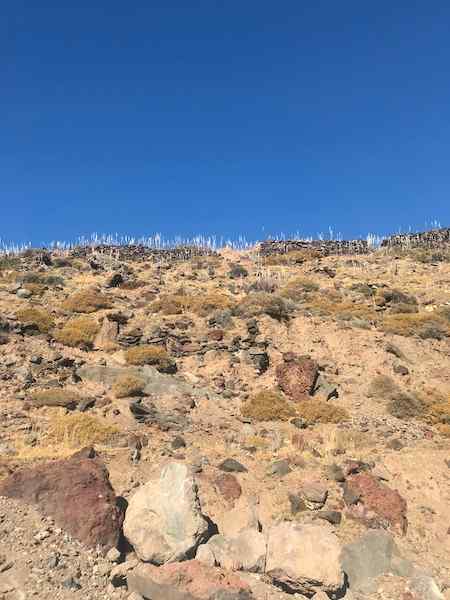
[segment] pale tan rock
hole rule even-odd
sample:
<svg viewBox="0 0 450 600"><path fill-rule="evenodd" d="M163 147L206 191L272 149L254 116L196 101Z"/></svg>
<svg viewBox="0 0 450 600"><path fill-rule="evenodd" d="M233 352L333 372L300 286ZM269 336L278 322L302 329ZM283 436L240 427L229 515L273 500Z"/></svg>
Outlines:
<svg viewBox="0 0 450 600"><path fill-rule="evenodd" d="M202 541L206 541L208 534L208 523L202 514L196 486L193 476L187 467L181 463L171 462L163 468L158 479L150 481L139 489L129 502L123 528L124 534L135 550L140 559L159 565L185 559L190 552L194 551Z"/></svg>
<svg viewBox="0 0 450 600"><path fill-rule="evenodd" d="M319 591L324 591L328 593L335 593L343 587L344 577L340 562L341 547L339 541L330 528L324 525L309 524L301 525L289 522L283 522L270 528L268 535L268 541L266 571L274 581L283 585L290 591L309 594Z"/></svg>

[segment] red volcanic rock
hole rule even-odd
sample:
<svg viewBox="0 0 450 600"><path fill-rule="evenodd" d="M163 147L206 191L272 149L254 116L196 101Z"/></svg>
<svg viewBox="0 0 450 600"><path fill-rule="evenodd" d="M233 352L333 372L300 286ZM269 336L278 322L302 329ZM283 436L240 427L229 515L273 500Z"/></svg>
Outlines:
<svg viewBox="0 0 450 600"><path fill-rule="evenodd" d="M291 353L285 354L285 361L276 368L276 375L278 384L284 393L289 397L296 401L303 400L312 394L318 375L318 366L316 362L308 357L297 357Z"/></svg>
<svg viewBox="0 0 450 600"><path fill-rule="evenodd" d="M85 449L69 458L17 470L0 483L0 495L22 500L27 503L37 505L42 513L53 518L56 524L88 547L101 547L108 549L117 545L123 520L123 511L119 508L115 494L109 480L109 475L105 466L92 449Z"/></svg>
<svg viewBox="0 0 450 600"><path fill-rule="evenodd" d="M407 507L405 499L395 490L382 483L374 476L367 472L360 472L347 478L345 486L344 498L349 505L349 515L362 519L372 526L379 526L388 525L399 530L404 534L406 533L408 524L406 515Z"/></svg>
<svg viewBox="0 0 450 600"><path fill-rule="evenodd" d="M129 591L138 593L145 597L154 600L207 600L218 597L222 591L228 597L232 598L234 594L243 600L251 597L248 584L243 581L238 575L223 570L219 568L208 566L196 560L184 561L186 562L165 564L161 567L141 563L127 575L127 582Z"/></svg>
<svg viewBox="0 0 450 600"><path fill-rule="evenodd" d="M235 476L229 473L224 473L218 477L215 481L215 485L220 493L226 500L231 501L236 500L240 497L242 493L242 489L240 484Z"/></svg>

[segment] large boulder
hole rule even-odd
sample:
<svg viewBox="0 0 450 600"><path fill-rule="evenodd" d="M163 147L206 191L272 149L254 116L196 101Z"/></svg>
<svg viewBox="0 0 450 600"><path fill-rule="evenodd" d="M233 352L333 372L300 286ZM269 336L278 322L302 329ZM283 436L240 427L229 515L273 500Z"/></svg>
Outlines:
<svg viewBox="0 0 450 600"><path fill-rule="evenodd" d="M375 582L375 578L381 575L392 571L392 562L394 554L398 552L392 536L388 533L383 531L377 531L371 530L359 539L343 547L341 557L342 567L347 577L349 587L353 591L360 591L370 593L375 591L376 587Z"/></svg>
<svg viewBox="0 0 450 600"><path fill-rule="evenodd" d="M171 461L162 470L159 477L142 486L129 501L124 523L124 534L135 550L140 559L158 565L185 560L194 556L197 546L208 539L210 528L208 522L201 512L195 480L189 469L183 464Z"/></svg>
<svg viewBox="0 0 450 600"><path fill-rule="evenodd" d="M302 593L310 596L318 591L323 591L329 594L335 594L344 587L344 575L340 561L341 545L329 526L312 524L301 525L290 522L283 522L271 527L268 533L268 541L266 565L266 573L270 575L275 583L291 593Z"/></svg>
<svg viewBox="0 0 450 600"><path fill-rule="evenodd" d="M285 361L277 367L276 373L278 384L284 393L294 401L300 401L309 397L313 392L319 372L317 363L309 357L304 356L298 357L289 352L285 357Z"/></svg>
<svg viewBox="0 0 450 600"><path fill-rule="evenodd" d="M195 560L185 562L168 564L158 568L149 564L140 564L127 574L128 591L140 594L145 598L156 600L250 600L251 596L249 585L234 574L225 572L220 569L205 565Z"/></svg>
<svg viewBox="0 0 450 600"><path fill-rule="evenodd" d="M128 367L114 367L99 365L84 365L77 370L77 374L83 381L100 384L107 388L111 388L118 378L131 376L137 378L143 382L142 394L144 398L135 399L129 406L131 415L138 421L157 426L164 431L174 430L183 432L191 423L190 412L195 406L196 400L206 398L213 400L218 396L206 388L198 388L179 377L158 372L155 367L149 365Z"/></svg>
<svg viewBox="0 0 450 600"><path fill-rule="evenodd" d="M252 497L247 497L241 496L232 509L224 511L221 515L218 515L216 522L220 533L228 538L237 537L243 530L252 529L257 531L261 530L259 517L257 500Z"/></svg>
<svg viewBox="0 0 450 600"><path fill-rule="evenodd" d="M267 547L264 535L255 529L250 528L242 531L235 537L229 538L222 535L215 535L209 540L207 544L199 547L196 558L202 562L211 565L216 565L228 570L233 571L264 572L265 568Z"/></svg>
<svg viewBox="0 0 450 600"><path fill-rule="evenodd" d="M120 536L123 514L109 480L109 475L105 466L92 449L86 449L69 458L18 470L0 483L0 495L19 499L31 504L37 505L42 513L53 518L58 526L87 546L94 548L98 546L108 549L117 545Z"/></svg>

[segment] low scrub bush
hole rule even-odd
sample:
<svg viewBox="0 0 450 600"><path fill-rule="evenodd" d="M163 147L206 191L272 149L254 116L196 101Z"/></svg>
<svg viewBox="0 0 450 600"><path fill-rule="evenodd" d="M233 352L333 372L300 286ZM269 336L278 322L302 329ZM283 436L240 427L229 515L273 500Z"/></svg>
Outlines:
<svg viewBox="0 0 450 600"><path fill-rule="evenodd" d="M237 264L233 264L231 267L229 274L229 277L233 279L244 278L248 276L248 271L246 268L241 265Z"/></svg>
<svg viewBox="0 0 450 600"><path fill-rule="evenodd" d="M76 292L67 298L62 305L65 310L77 313L92 313L101 309L110 308L110 302L108 298L100 292L94 289L87 289Z"/></svg>
<svg viewBox="0 0 450 600"><path fill-rule="evenodd" d="M201 295L196 296L181 294L165 295L154 301L149 308L150 312L160 312L165 315L176 315L185 312L192 312L200 316L208 316L212 311L231 309L235 303L229 296L229 295L219 291L215 291Z"/></svg>
<svg viewBox="0 0 450 600"><path fill-rule="evenodd" d="M381 324L381 329L387 333L408 337L413 336L417 336L423 339L443 339L450 335L450 326L441 315L437 313L392 314L385 316Z"/></svg>
<svg viewBox="0 0 450 600"><path fill-rule="evenodd" d="M307 296L309 294L316 292L318 292L320 288L318 284L310 280L302 278L296 278L291 281L285 286L281 289L280 294L284 297L288 298L293 301L304 300Z"/></svg>
<svg viewBox="0 0 450 600"><path fill-rule="evenodd" d="M125 374L119 376L115 381L112 386L112 392L116 398L121 398L138 396L142 395L145 385L145 381L137 375L131 374Z"/></svg>
<svg viewBox="0 0 450 600"><path fill-rule="evenodd" d="M173 294L169 295L163 295L150 304L149 312L154 313L160 313L164 315L177 315L181 314L186 310L187 306L187 297L183 295L179 294Z"/></svg>
<svg viewBox="0 0 450 600"><path fill-rule="evenodd" d="M146 345L142 345L130 348L125 353L125 359L128 364L138 366L149 365L155 366L159 371L168 372L176 372L176 365L170 358L166 350L162 346Z"/></svg>
<svg viewBox="0 0 450 600"><path fill-rule="evenodd" d="M99 325L96 320L89 317L77 317L79 318L74 318L65 323L63 327L55 332L54 336L55 340L65 345L73 347L78 347L84 349L89 349L92 347L94 339L99 330Z"/></svg>
<svg viewBox="0 0 450 600"><path fill-rule="evenodd" d="M369 386L367 393L369 397L373 397L381 399L388 398L400 391L400 389L394 380L390 377L386 375L377 375L372 381Z"/></svg>
<svg viewBox="0 0 450 600"><path fill-rule="evenodd" d="M297 415L305 420L307 424L328 423L340 423L348 420L349 416L347 412L344 408L334 405L333 403L322 400L314 399L300 402L297 406Z"/></svg>
<svg viewBox="0 0 450 600"><path fill-rule="evenodd" d="M46 442L50 444L68 446L76 449L95 444L102 444L112 440L120 431L116 426L108 424L96 417L85 413L75 413L71 414L58 415L51 420L47 432L47 437Z"/></svg>
<svg viewBox="0 0 450 600"><path fill-rule="evenodd" d="M375 297L375 302L382 305L387 304L417 305L417 300L415 297L396 289L382 288L377 291Z"/></svg>
<svg viewBox="0 0 450 600"><path fill-rule="evenodd" d="M55 407L57 406L66 408L72 410L76 407L81 400L81 396L77 392L61 388L48 388L50 389L35 390L30 394L29 399L33 405L39 407L46 406Z"/></svg>
<svg viewBox="0 0 450 600"><path fill-rule="evenodd" d="M20 310L16 313L16 317L20 323L25 324L29 323L33 325L38 329L40 333L47 333L55 326L53 318L49 315L48 311L39 308L29 307Z"/></svg>
<svg viewBox="0 0 450 600"><path fill-rule="evenodd" d="M418 418L424 416L426 408L421 398L414 394L400 391L391 395L387 404L387 409L390 414L400 419L409 420L407 419Z"/></svg>
<svg viewBox="0 0 450 600"><path fill-rule="evenodd" d="M272 318L279 321L288 321L296 306L291 301L280 296L262 292L255 292L247 295L235 309L235 313L239 316L250 318L266 314Z"/></svg>
<svg viewBox="0 0 450 600"><path fill-rule="evenodd" d="M296 411L294 405L290 402L280 393L276 391L264 390L251 397L242 407L241 411L243 416L258 421L266 421L279 420L284 421L296 415Z"/></svg>

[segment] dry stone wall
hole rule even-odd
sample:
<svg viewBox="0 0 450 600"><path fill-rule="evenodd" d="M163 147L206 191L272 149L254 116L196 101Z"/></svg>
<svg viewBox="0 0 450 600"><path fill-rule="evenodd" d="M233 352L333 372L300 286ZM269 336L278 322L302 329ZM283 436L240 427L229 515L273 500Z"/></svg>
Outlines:
<svg viewBox="0 0 450 600"><path fill-rule="evenodd" d="M424 248L438 248L444 245L450 244L450 228L442 228L440 229L433 229L428 231L415 233L393 235L383 240L381 246L386 247Z"/></svg>
<svg viewBox="0 0 450 600"><path fill-rule="evenodd" d="M117 259L123 261L143 261L152 260L156 261L161 260L188 260L193 257L208 256L214 255L216 253L209 248L200 246L183 246L159 249L140 245L119 245L115 246L105 245L97 246L78 246L71 251L71 256L79 258L90 257L95 254L103 254Z"/></svg>
<svg viewBox="0 0 450 600"><path fill-rule="evenodd" d="M301 240L269 240L261 243L260 248L261 255L266 256L286 253L292 251L313 250L323 256L338 254L342 255L353 254L366 254L370 251L366 240L313 240L309 241Z"/></svg>

